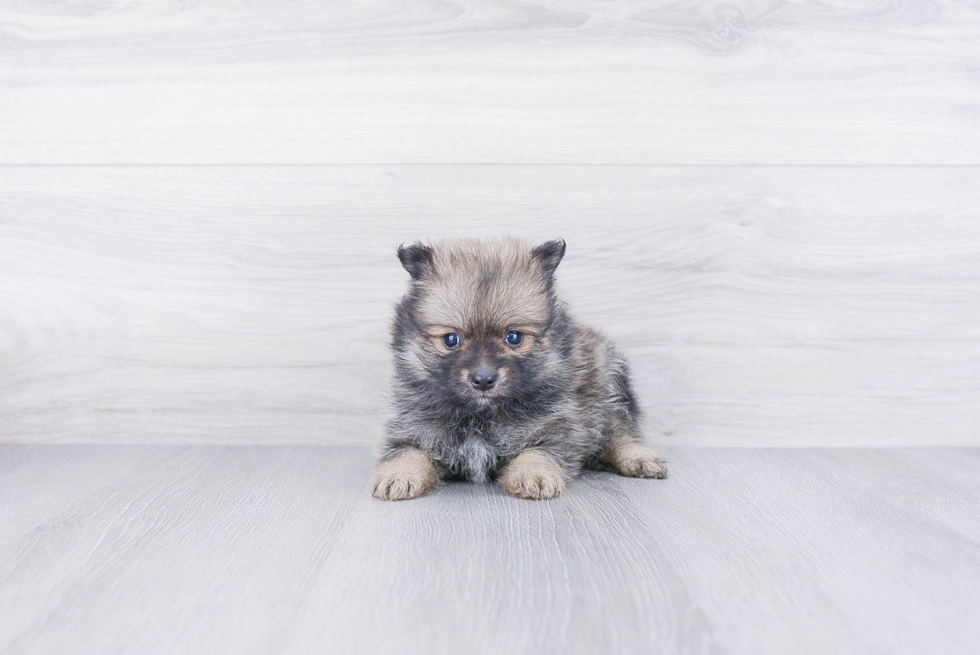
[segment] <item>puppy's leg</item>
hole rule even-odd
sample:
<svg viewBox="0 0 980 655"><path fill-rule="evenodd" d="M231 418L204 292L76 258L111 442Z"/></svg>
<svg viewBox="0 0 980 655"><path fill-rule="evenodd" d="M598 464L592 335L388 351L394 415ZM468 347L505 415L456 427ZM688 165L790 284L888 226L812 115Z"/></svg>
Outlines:
<svg viewBox="0 0 980 655"><path fill-rule="evenodd" d="M405 448L379 463L373 481L373 496L385 500L403 500L415 498L438 486L439 477L428 454L417 448Z"/></svg>
<svg viewBox="0 0 980 655"><path fill-rule="evenodd" d="M554 497L561 493L569 478L564 469L553 459L541 450L529 449L518 454L504 469L500 475L499 482L506 492L517 497L529 499L545 499Z"/></svg>
<svg viewBox="0 0 980 655"><path fill-rule="evenodd" d="M599 458L622 476L652 478L667 478L666 462L652 449L642 444L642 439L638 424L638 407L629 378L628 367L624 359L617 354L610 359L609 380L607 387L610 393L607 403L617 409L609 414L610 423L608 432L613 435L610 442Z"/></svg>
<svg viewBox="0 0 980 655"><path fill-rule="evenodd" d="M602 459L621 475L631 477L654 478L667 478L667 472L666 461L660 457L655 450L640 443L629 439L613 439L612 443L607 451L603 455Z"/></svg>

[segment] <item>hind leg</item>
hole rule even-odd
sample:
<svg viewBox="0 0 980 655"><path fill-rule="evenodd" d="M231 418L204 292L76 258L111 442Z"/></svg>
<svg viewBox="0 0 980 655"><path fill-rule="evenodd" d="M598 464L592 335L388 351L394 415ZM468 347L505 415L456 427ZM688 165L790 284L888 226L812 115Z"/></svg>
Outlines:
<svg viewBox="0 0 980 655"><path fill-rule="evenodd" d="M614 439L602 457L603 461L621 475L630 477L651 478L663 479L667 477L667 471L666 460L660 457L655 450L631 439Z"/></svg>
<svg viewBox="0 0 980 655"><path fill-rule="evenodd" d="M628 366L621 356L616 355L610 362L610 377L607 386L609 394L606 406L616 408L609 413L604 432L611 436L605 450L600 456L601 461L623 476L650 478L667 478L666 461L660 457L654 449L643 445L638 423L639 409L629 379Z"/></svg>

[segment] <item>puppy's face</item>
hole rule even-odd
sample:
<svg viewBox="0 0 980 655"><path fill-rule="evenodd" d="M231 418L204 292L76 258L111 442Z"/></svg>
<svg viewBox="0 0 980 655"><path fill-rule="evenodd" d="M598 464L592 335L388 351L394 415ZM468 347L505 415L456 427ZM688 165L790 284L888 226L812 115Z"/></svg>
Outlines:
<svg viewBox="0 0 980 655"><path fill-rule="evenodd" d="M468 241L443 242L432 246L417 244L399 249L399 258L412 277L412 289L402 307L395 343L401 374L408 374L449 400L479 408L488 407L501 400L525 397L558 362L549 330L553 310L552 275L564 252L564 242L554 240L535 248L516 240L488 242Z"/></svg>

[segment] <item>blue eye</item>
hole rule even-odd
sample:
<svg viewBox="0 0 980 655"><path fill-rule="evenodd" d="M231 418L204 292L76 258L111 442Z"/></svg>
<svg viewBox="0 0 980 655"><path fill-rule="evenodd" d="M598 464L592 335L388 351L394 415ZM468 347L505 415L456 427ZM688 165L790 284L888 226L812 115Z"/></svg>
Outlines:
<svg viewBox="0 0 980 655"><path fill-rule="evenodd" d="M443 338L444 345L449 349L454 349L460 345L461 339L459 335L455 333L447 333Z"/></svg>
<svg viewBox="0 0 980 655"><path fill-rule="evenodd" d="M510 331L506 333L504 338L506 343L513 347L517 347L522 343L524 338L523 334L517 331Z"/></svg>

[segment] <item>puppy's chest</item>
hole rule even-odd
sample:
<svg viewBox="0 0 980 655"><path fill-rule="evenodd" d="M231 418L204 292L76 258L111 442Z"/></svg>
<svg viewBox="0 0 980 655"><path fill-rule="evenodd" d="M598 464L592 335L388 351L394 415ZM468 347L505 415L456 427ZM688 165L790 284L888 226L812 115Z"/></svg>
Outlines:
<svg viewBox="0 0 980 655"><path fill-rule="evenodd" d="M455 475L476 482L488 482L503 464L504 451L507 450L500 441L500 435L491 429L470 429L457 431L450 443L446 443L440 454L441 462Z"/></svg>

